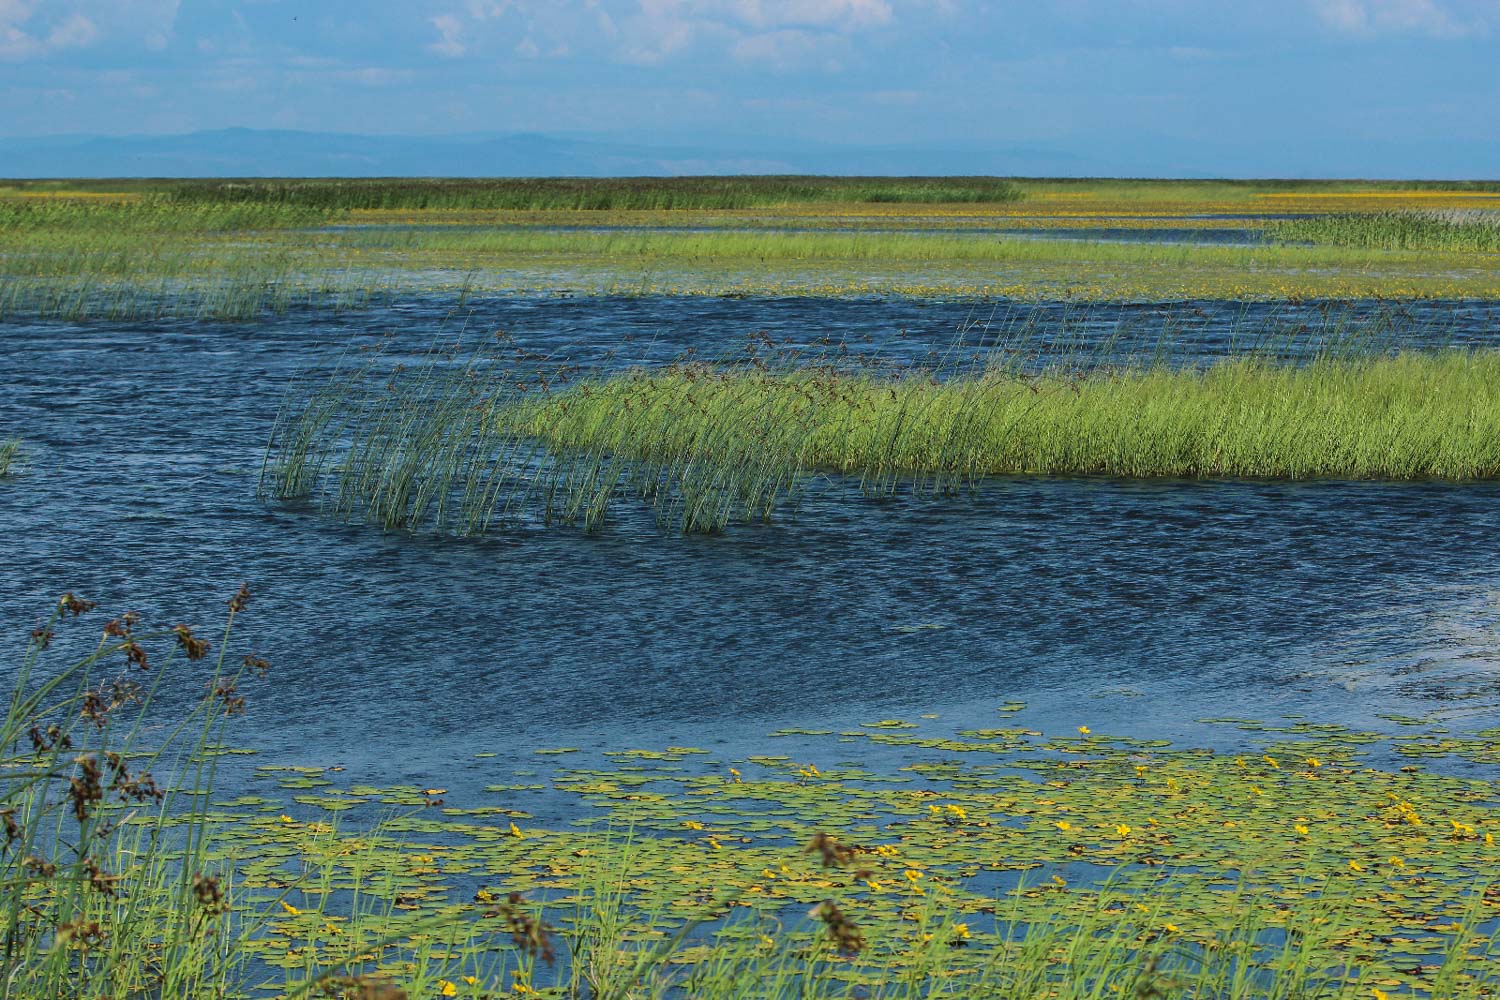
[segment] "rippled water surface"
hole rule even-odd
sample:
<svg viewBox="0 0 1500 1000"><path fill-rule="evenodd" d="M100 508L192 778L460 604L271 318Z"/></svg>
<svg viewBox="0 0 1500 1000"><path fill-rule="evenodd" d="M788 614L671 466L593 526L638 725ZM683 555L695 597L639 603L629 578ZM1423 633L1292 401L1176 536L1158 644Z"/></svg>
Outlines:
<svg viewBox="0 0 1500 1000"><path fill-rule="evenodd" d="M1023 307L801 300L523 299L473 303L461 316L439 300L373 313L291 315L259 324L17 325L0 326L0 429L29 443L28 469L0 485L0 617L16 648L63 589L208 630L222 619L223 601L245 580L257 595L243 632L277 667L235 738L275 759L357 765L374 780L419 775L443 760L492 751L519 761L536 747L715 744L745 752L778 726L835 728L919 713L990 725L1000 702L1028 701L1031 723L1199 738L1198 716L1293 714L1369 726L1391 711L1477 725L1500 718L1500 485L1154 482L1017 479L992 482L973 497L875 502L832 488L777 522L710 537L679 537L626 503L607 530L539 529L472 540L382 532L255 500L256 476L272 418L294 374L331 364L353 339L394 332L397 347L418 354L437 338L506 330L527 350L556 352L592 365L674 357L689 348L725 356L756 331L813 346L825 336L909 359L949 347L958 332L972 345L992 344ZM1248 306L1176 306L1172 356L1192 359L1225 352ZM1483 306L1430 305L1391 336L1486 342L1496 328ZM1161 309L1124 306L1079 320L1104 344L1122 320L1160 329ZM1047 306L1035 317L1043 329L1063 312Z"/></svg>

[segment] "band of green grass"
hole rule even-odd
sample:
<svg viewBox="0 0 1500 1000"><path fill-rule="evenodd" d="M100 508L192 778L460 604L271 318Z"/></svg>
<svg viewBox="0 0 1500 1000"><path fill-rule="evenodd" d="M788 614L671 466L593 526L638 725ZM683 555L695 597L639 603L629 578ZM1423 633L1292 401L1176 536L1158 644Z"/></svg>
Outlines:
<svg viewBox="0 0 1500 1000"><path fill-rule="evenodd" d="M777 449L782 463L809 471L828 470L865 476L985 475L1022 474L1295 479L1462 480L1500 477L1500 352L1445 351L1363 359L1331 358L1296 367L1255 359L1230 360L1202 370L1164 368L1077 376L999 372L940 381L922 375L895 379L818 370L774 372L693 368L620 376L571 389L529 405L518 426L556 450L623 454L652 463L757 455Z"/></svg>

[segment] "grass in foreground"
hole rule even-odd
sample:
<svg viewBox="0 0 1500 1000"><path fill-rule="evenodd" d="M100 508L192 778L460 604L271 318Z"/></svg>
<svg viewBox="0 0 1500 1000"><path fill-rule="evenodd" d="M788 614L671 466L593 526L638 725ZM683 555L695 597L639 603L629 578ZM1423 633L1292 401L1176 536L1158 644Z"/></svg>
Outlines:
<svg viewBox="0 0 1500 1000"><path fill-rule="evenodd" d="M387 374L362 368L311 388L278 417L262 478L262 494L281 499L315 496L331 512L395 527L432 527L470 534L529 519L600 526L615 502L636 495L654 505L659 519L687 531L713 531L738 522L768 519L821 473L836 473L868 494L889 494L903 487L941 493L979 486L987 476L1016 475L1287 479L1472 480L1500 478L1500 352L1452 350L1387 356L1326 355L1299 366L1251 355L1198 368L1024 368L998 362L940 379L932 369L885 375L819 363L794 366L688 364L550 385L546 376L476 362Z"/></svg>
<svg viewBox="0 0 1500 1000"><path fill-rule="evenodd" d="M360 1000L514 995L568 998L1098 997L1167 995L1223 998L1490 997L1500 986L1500 893L1489 879L1498 856L1492 782L1369 763L1369 756L1496 763L1493 730L1459 736L1445 728L1394 737L1302 722L1282 727L1231 719L1261 742L1235 756L1077 731L1051 737L1018 723L1019 704L1000 705L997 726L943 735L902 719L881 719L839 735L795 730L801 760L774 753L725 762L694 746L610 751L601 765L559 766L548 782L591 820L549 830L527 812L536 782L490 785L486 802L448 802L444 788L367 786L341 768L266 766L256 772L281 787L276 797L210 798L226 717L243 710L241 674L184 627L149 637L129 615L108 622L96 646L84 637L94 606L69 594L32 637L5 714L1 810L7 837L0 859L3 996L26 1000L70 996L129 998L346 997ZM179 725L156 728L148 705L173 664L157 661L153 637L204 668L209 689ZM853 761L864 749L897 750L908 763L897 771L870 770ZM58 656L81 643L87 653L58 667ZM231 601L231 623L249 599L244 590ZM537 750L565 761L568 747Z"/></svg>
<svg viewBox="0 0 1500 1000"><path fill-rule="evenodd" d="M913 762L896 774L769 755L722 763L693 747L610 752L604 768L561 767L551 783L594 811L597 823L551 830L528 821L528 785L493 785L490 804L448 804L441 789L367 787L324 768L264 767L291 801L251 797L209 805L200 794L158 808L142 744L110 758L98 705L54 685L12 711L11 746L49 693L59 692L28 753L10 755L5 813L18 829L7 846L11 950L5 956L9 997L131 996L564 997L1109 997L1123 994L1228 997L1487 996L1495 987L1497 891L1484 879L1496 856L1488 783L1363 763L1382 736L1307 724L1259 731L1273 742L1235 757L1091 734L1047 737L1003 717L997 727L935 737L902 720L874 721L814 755L847 759L862 745L900 748ZM1493 760L1492 733L1466 739L1417 735L1394 741L1393 752ZM117 792L149 805L132 813L111 804ZM213 742L200 734L193 758L213 760ZM129 645L110 643L98 654L128 658ZM62 608L87 614L86 602L65 598Z"/></svg>

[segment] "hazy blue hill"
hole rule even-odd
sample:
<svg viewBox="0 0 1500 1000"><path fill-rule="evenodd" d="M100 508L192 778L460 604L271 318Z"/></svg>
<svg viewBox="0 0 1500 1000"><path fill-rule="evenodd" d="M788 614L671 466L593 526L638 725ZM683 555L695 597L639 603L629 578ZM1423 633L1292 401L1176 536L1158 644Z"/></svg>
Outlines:
<svg viewBox="0 0 1500 1000"><path fill-rule="evenodd" d="M1103 166L1057 151L1019 147L1008 149L937 149L925 147L846 147L778 144L776 149L746 138L732 143L656 145L529 134L446 137L377 136L235 128L164 136L65 136L0 140L0 177L302 176L598 176L767 173L1073 175Z"/></svg>

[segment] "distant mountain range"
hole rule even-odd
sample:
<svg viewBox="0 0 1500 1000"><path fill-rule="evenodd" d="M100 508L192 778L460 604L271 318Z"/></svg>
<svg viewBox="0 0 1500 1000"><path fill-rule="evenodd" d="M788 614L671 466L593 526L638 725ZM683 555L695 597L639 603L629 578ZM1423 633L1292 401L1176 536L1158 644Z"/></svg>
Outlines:
<svg viewBox="0 0 1500 1000"><path fill-rule="evenodd" d="M1107 166L1060 150L1025 146L952 148L887 146L854 147L777 142L773 148L755 140L663 144L529 134L445 136L385 136L234 128L177 135L105 136L83 135L0 139L0 178L76 177L435 176L643 176L754 174L978 175L1076 175Z"/></svg>
<svg viewBox="0 0 1500 1000"><path fill-rule="evenodd" d="M653 176L752 174L1237 177L1500 178L1500 137L1455 137L1439 145L1394 139L1320 143L1219 143L1139 137L1129 144L1079 143L1074 146L957 142L946 145L887 145L855 146L731 136L647 141L600 135L483 134L439 136L389 136L233 128L176 135L0 137L0 178L129 177L380 176Z"/></svg>

